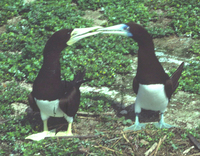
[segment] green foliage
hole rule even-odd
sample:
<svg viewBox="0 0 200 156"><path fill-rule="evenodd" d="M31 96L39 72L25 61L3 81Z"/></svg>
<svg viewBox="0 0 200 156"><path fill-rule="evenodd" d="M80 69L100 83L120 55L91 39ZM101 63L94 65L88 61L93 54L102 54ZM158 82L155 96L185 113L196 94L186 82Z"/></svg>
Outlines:
<svg viewBox="0 0 200 156"><path fill-rule="evenodd" d="M135 21L144 25L147 25L149 20L153 17L154 14L149 14L148 7L145 6L143 2L138 1L134 1L128 0L130 1L121 1L115 2L111 5L108 5L104 7L105 9L105 14L104 16L108 19L109 23L109 25L119 24L122 23L126 23L131 21Z"/></svg>
<svg viewBox="0 0 200 156"><path fill-rule="evenodd" d="M200 126L196 127L198 128L192 129L188 129L182 134L181 135L182 138L184 139L188 139L188 134L192 134L195 138L199 139L200 138L199 134L200 130Z"/></svg>
<svg viewBox="0 0 200 156"><path fill-rule="evenodd" d="M132 124L132 120L128 119L127 120L123 120L122 123L124 125L130 126Z"/></svg>
<svg viewBox="0 0 200 156"><path fill-rule="evenodd" d="M146 4L146 5L150 6L152 12L161 10L160 16L163 18L165 18L170 19L170 23L167 23L167 27L163 27L162 29L166 29L167 28L168 29L163 31L168 31L166 35L169 33L173 33L173 32L181 36L182 35L190 36L194 38L199 38L199 34L200 30L199 26L200 22L200 16L199 18L200 12L200 8L199 10L200 5L200 1L198 0L185 1L173 0L164 0L158 1L148 0ZM160 20L155 18L154 18L155 21Z"/></svg>
<svg viewBox="0 0 200 156"><path fill-rule="evenodd" d="M86 93L82 93L81 97L81 101L79 110L81 111L90 112L94 112L98 114L102 113L100 112L105 112L109 110L112 104L112 102L107 96L103 94L98 94L100 93L96 94Z"/></svg>
<svg viewBox="0 0 200 156"><path fill-rule="evenodd" d="M33 155L39 153L43 155L48 155L57 156L57 155L59 156L71 154L73 155L73 152L76 152L80 146L85 147L89 146L91 144L90 142L80 141L80 139L76 138L69 141L64 140L66 139L62 139L58 141L55 140L57 139L49 139L41 141L38 142L38 143L31 146L29 145L31 144L24 143L21 149L25 156L26 155Z"/></svg>
<svg viewBox="0 0 200 156"><path fill-rule="evenodd" d="M199 33L200 27L199 29L200 20L199 16L200 14L200 10L199 8L200 4L199 0L195 0L184 2L186 1L172 0L174 1L168 0L155 1L151 0L143 1L139 0L133 1L130 0L126 1L115 1L105 0L101 1L93 0L89 1L81 0L77 0L78 8L82 10L97 10L98 8L102 8L104 16L102 18L108 19L109 25L113 25L122 23L126 23L130 21L134 21L143 25L147 27L151 33L153 37L159 37L168 36L175 33L179 35L183 34L187 36L191 36L194 38L199 38ZM166 24L161 22L161 26L154 24L153 28L148 21L159 22L160 18L158 17L169 19L169 23Z"/></svg>
<svg viewBox="0 0 200 156"><path fill-rule="evenodd" d="M0 132L1 130L0 137L0 141L3 143L1 147L0 154L5 153L7 154L12 152L11 149L15 148L16 142L16 141L23 140L26 135L31 131L31 126L29 125L22 125L24 119L24 115L18 116L17 117L13 115L14 113L14 111L10 104L14 102L27 102L27 95L30 93L25 89L20 87L18 83L14 82L10 82L12 83L8 83L4 84L4 86L1 85L0 88L0 119L5 119L10 120L5 123L0 124ZM2 147L6 146L5 147L5 148Z"/></svg>
<svg viewBox="0 0 200 156"><path fill-rule="evenodd" d="M7 23L7 20L15 16L19 15L18 10L18 8L22 6L23 2L22 0L15 0L17 1L9 0L2 0L0 3L0 26L2 26L2 25Z"/></svg>
<svg viewBox="0 0 200 156"><path fill-rule="evenodd" d="M16 118L14 118L6 123L1 124L0 129L2 133L1 136L0 140L3 142L7 143L11 145L14 145L17 140L19 140L24 139L24 138L31 130L31 126L29 125L22 125L24 118L23 114L22 116L20 116Z"/></svg>
<svg viewBox="0 0 200 156"><path fill-rule="evenodd" d="M200 78L199 80L200 74L200 67L199 62L191 62L188 66L187 65L182 73L181 79L179 81L179 89L183 90L184 91L190 92L198 94L200 94Z"/></svg>
<svg viewBox="0 0 200 156"><path fill-rule="evenodd" d="M200 42L198 41L197 41L191 45L190 53L191 52L195 54L196 54L196 59L199 60L200 60L200 51L199 46L200 48Z"/></svg>
<svg viewBox="0 0 200 156"><path fill-rule="evenodd" d="M16 82L12 82L12 83L5 84L5 87L1 86L0 87L1 92L0 93L0 111L1 117L5 118L9 118L9 116L13 113L13 109L11 108L10 104L14 102L23 102L27 101L27 96L29 92L25 89L20 87L19 86Z"/></svg>

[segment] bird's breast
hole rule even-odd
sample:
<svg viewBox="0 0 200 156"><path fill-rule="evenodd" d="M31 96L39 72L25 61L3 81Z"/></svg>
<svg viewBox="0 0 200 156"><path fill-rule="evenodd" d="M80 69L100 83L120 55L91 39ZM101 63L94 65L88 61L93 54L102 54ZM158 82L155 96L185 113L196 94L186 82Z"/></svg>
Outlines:
<svg viewBox="0 0 200 156"><path fill-rule="evenodd" d="M60 109L59 104L59 100L57 100L59 99L50 101L46 100L39 100L35 98L36 103L40 110L41 116L42 117L43 115L45 119L45 116L60 117L62 117L66 114Z"/></svg>
<svg viewBox="0 0 200 156"><path fill-rule="evenodd" d="M139 107L139 109L141 108L149 110L159 111L164 112L167 106L169 101L165 93L164 86L163 84L151 84L149 85L139 84L139 87L137 96L135 104L136 110L136 112Z"/></svg>

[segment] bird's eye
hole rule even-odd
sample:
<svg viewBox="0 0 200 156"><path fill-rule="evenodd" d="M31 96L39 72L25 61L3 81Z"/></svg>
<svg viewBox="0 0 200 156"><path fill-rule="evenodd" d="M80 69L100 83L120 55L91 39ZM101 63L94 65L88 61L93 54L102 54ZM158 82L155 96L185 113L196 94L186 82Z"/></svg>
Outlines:
<svg viewBox="0 0 200 156"><path fill-rule="evenodd" d="M129 26L125 27L124 26L124 30L129 30Z"/></svg>

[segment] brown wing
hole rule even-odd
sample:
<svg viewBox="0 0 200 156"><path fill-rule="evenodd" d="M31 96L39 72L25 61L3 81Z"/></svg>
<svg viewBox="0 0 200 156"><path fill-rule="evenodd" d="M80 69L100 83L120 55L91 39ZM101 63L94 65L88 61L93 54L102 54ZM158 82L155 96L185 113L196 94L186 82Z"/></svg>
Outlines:
<svg viewBox="0 0 200 156"><path fill-rule="evenodd" d="M84 72L79 72L74 76L74 80L70 82L67 82L67 85L65 85L65 95L61 98L59 102L59 106L63 112L64 112L69 116L75 116L78 110L80 102L80 92L79 88L82 83L89 81L91 81L91 79L83 80L85 73L86 70L82 71Z"/></svg>
<svg viewBox="0 0 200 156"><path fill-rule="evenodd" d="M139 82L137 81L136 76L133 80L133 89L136 94L138 93L139 86Z"/></svg>
<svg viewBox="0 0 200 156"><path fill-rule="evenodd" d="M63 112L69 116L74 117L72 116L76 116L75 115L78 110L80 102L80 93L79 88L73 87L73 90L62 98L61 98L59 102L59 106Z"/></svg>
<svg viewBox="0 0 200 156"><path fill-rule="evenodd" d="M28 96L28 101L30 106L33 110L34 111L38 112L39 111L40 111L36 103L32 94L32 91Z"/></svg>

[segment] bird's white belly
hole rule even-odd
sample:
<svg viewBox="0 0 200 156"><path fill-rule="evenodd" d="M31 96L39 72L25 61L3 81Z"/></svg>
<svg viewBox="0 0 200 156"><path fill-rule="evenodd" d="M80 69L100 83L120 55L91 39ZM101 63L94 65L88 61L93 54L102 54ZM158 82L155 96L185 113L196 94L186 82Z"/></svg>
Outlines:
<svg viewBox="0 0 200 156"><path fill-rule="evenodd" d="M35 98L36 103L40 110L42 120L43 119L50 117L48 116L59 117L64 117L65 115L65 113L60 109L59 104L59 100L47 101L49 100L39 100Z"/></svg>
<svg viewBox="0 0 200 156"><path fill-rule="evenodd" d="M139 88L135 104L135 111L136 113L140 113L141 112L141 108L149 110L151 110L163 112L165 111L169 101L165 93L164 86L163 84L155 84L147 85L139 84Z"/></svg>

